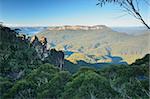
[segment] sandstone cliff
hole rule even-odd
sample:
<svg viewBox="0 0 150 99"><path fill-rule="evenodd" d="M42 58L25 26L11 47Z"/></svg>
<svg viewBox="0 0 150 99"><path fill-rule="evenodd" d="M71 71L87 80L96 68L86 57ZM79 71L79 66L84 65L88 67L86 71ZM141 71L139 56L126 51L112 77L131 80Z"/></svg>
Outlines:
<svg viewBox="0 0 150 99"><path fill-rule="evenodd" d="M59 67L61 71L63 69L64 63L64 53L61 51L57 51L54 49L48 49L47 44L47 39L43 36L39 38L37 36L33 36L30 40L30 42L31 46L35 48L38 55L41 60L43 61L47 60L47 62L50 62L55 65Z"/></svg>

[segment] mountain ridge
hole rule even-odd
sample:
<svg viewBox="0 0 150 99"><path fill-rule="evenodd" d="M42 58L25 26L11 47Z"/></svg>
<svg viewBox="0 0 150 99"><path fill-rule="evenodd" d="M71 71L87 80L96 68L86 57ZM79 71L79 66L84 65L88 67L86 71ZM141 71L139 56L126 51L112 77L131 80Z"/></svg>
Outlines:
<svg viewBox="0 0 150 99"><path fill-rule="evenodd" d="M129 63L129 64L133 62L138 58L140 58L144 56L145 54L149 52L148 46L148 43L149 31L143 35L138 35L138 36L117 32L108 27L103 25L99 25L99 27L103 27L103 29L92 29L88 30L74 29L74 26L69 26L70 28L65 30L53 29L48 29L36 34L39 37L44 36L47 38L49 46L49 48L55 48L59 50L68 51L72 53L71 55L67 55L66 59L67 59L72 62L77 63L75 62L80 61L77 59L81 59L84 61L93 63L93 62L97 63L98 62L109 62L113 61L112 58L108 57L107 58L108 53L106 49L110 49L110 52L113 57L115 56L119 56L123 58L122 62L123 61L125 61ZM92 60L94 59L87 57L90 55L94 55L96 61L89 61Z"/></svg>
<svg viewBox="0 0 150 99"><path fill-rule="evenodd" d="M105 28L105 29L108 28L107 26L103 25L95 25L91 26L79 25L65 25L63 26L59 26L49 27L48 30L97 30Z"/></svg>

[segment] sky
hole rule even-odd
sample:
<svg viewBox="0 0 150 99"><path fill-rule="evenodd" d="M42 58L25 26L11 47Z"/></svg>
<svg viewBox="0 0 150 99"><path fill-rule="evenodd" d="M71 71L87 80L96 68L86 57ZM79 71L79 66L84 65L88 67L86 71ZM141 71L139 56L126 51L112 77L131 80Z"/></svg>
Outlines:
<svg viewBox="0 0 150 99"><path fill-rule="evenodd" d="M96 5L98 2L98 0L0 0L0 22L4 22L2 23L9 26L44 26L73 25L104 25L113 27L128 26L142 26L142 24L132 16L128 15L125 15L126 13L122 11L120 7L116 5L110 4L108 4L102 7ZM141 12L145 20L150 23L150 16L147 14L150 13L150 10L147 5L144 4L143 0L139 0L140 2Z"/></svg>

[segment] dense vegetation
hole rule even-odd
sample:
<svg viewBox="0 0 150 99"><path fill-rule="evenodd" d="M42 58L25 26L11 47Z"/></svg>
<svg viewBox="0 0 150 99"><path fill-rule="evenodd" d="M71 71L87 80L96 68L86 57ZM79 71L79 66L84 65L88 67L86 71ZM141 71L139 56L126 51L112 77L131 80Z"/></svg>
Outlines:
<svg viewBox="0 0 150 99"><path fill-rule="evenodd" d="M149 99L149 60L150 54L148 54L143 58L138 60L134 63L130 65L115 65L104 67L106 68L96 69L87 67L81 68L76 73L72 74L68 71L64 70L60 70L59 68L52 64L47 61L43 61L38 57L36 52L34 48L30 46L29 40L24 39L24 36L20 36L16 31L6 27L0 26L0 72L0 98L5 99L9 98L24 99L38 98L41 99L47 98L52 99L111 99L109 98L116 99L141 99L139 98L145 99ZM67 65L70 71L71 68Z"/></svg>

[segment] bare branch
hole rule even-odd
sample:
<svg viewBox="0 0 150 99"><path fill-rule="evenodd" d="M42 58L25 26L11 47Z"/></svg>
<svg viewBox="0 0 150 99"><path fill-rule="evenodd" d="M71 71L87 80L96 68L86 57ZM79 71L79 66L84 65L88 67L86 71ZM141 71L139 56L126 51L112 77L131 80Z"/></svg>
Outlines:
<svg viewBox="0 0 150 99"><path fill-rule="evenodd" d="M120 6L125 10L123 11L134 17L138 20L140 20L142 24L144 24L149 30L150 28L146 22L143 18L140 12L139 13L140 10L139 5L139 1L137 0L133 1L135 0L97 0L100 2L97 4L102 6L106 4L104 3L114 3L119 5ZM146 0L144 0L148 5L149 3L148 4Z"/></svg>

